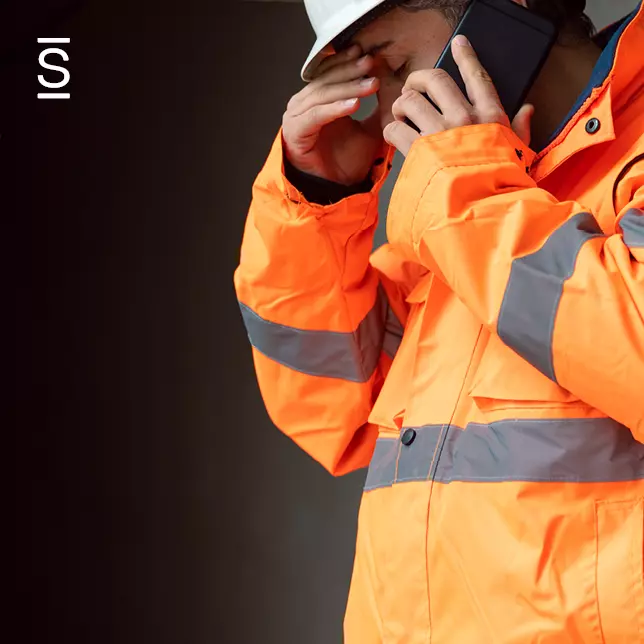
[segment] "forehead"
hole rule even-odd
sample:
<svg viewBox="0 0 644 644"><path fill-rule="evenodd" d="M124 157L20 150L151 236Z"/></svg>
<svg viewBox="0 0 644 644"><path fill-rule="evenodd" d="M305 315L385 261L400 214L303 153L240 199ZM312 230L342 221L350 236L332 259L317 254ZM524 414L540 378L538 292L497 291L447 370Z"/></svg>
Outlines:
<svg viewBox="0 0 644 644"><path fill-rule="evenodd" d="M363 51L366 52L376 48L382 49L385 44L388 45L394 44L401 36L401 31L404 31L404 12L397 7L380 16L370 21L355 34L350 43L359 44Z"/></svg>
<svg viewBox="0 0 644 644"><path fill-rule="evenodd" d="M380 16L368 23L353 36L351 43L360 45L363 52L374 54L393 47L402 47L406 43L410 45L425 40L431 40L433 36L441 34L447 22L440 12L434 10L410 11L399 8L395 8Z"/></svg>

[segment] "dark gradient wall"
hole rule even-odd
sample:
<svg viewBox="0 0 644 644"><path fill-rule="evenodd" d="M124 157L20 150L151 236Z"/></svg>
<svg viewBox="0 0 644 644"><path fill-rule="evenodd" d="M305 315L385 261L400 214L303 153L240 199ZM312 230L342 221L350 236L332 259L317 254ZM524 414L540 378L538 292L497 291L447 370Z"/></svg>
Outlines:
<svg viewBox="0 0 644 644"><path fill-rule="evenodd" d="M86 3L74 15L36 29L34 20L55 19L65 3L52 1L44 14L19 7L21 38L7 39L0 66L2 89L0 155L2 164L5 278L17 300L5 308L18 327L16 353L17 414L15 455L18 510L15 524L19 631L11 643L122 644L328 644L341 641L341 624L352 562L355 520L362 474L336 481L278 433L267 417L254 378L251 359L232 285L251 184L265 158L289 96L299 88L299 67L312 38L303 8L294 4L262 4L112 0ZM71 101L37 101L37 36L70 36Z"/></svg>
<svg viewBox="0 0 644 644"><path fill-rule="evenodd" d="M16 516L2 522L17 542L9 557L15 565L15 630L4 624L2 641L14 644L340 644L341 626L352 562L356 516L363 473L335 481L279 433L268 420L254 378L250 354L231 284L252 182L267 153L289 96L299 88L299 68L313 37L300 4L151 0L5 0L0 6L0 205L4 225L2 261L5 292L13 295L3 308L15 332L8 336L14 418L8 461L13 462ZM70 36L71 101L37 101L37 36Z"/></svg>

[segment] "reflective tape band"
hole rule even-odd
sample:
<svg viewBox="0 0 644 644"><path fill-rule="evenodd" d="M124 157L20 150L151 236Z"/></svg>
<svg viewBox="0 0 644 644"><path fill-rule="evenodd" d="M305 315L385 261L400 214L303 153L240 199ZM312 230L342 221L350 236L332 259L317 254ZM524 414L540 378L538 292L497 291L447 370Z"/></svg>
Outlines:
<svg viewBox="0 0 644 644"><path fill-rule="evenodd" d="M396 482L396 465L401 444L398 439L390 438L379 438L376 442L375 448L368 471L367 477L365 485L365 490L374 489L380 487L388 487L392 485Z"/></svg>
<svg viewBox="0 0 644 644"><path fill-rule="evenodd" d="M274 323L264 319L243 303L239 304L252 347L275 362L307 375L340 379L360 383L367 382L375 371L382 351L386 303L380 291L375 304L354 332L309 331Z"/></svg>
<svg viewBox="0 0 644 644"><path fill-rule="evenodd" d="M402 341L404 329L393 310L388 305L385 323L385 331L383 343L383 350L390 358L394 358Z"/></svg>
<svg viewBox="0 0 644 644"><path fill-rule="evenodd" d="M499 316L497 327L498 334L505 344L515 351L552 380L556 382L553 357L552 343L555 321L565 282L572 277L579 253L584 244L594 238L604 236L595 218L590 213L579 213L567 221L553 233L541 249L534 253L514 260Z"/></svg>
<svg viewBox="0 0 644 644"><path fill-rule="evenodd" d="M622 230L624 243L630 248L644 248L644 211L640 209L634 208L627 211L622 218L619 223Z"/></svg>
<svg viewBox="0 0 644 644"><path fill-rule="evenodd" d="M543 482L584 483L644 480L644 444L638 442L627 428L608 418L596 419L508 420L488 424L471 424L465 429L435 425L416 428L416 439L407 447L395 438L381 438L377 442L365 485L366 491L411 481L434 481L447 484L454 482Z"/></svg>

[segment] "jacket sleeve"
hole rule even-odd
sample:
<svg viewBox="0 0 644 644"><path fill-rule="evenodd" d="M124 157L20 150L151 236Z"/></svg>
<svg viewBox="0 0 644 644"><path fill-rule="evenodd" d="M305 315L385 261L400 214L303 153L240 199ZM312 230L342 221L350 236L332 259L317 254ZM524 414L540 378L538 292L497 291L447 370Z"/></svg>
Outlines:
<svg viewBox="0 0 644 644"><path fill-rule="evenodd" d="M603 232L594 215L573 201L560 201L538 186L525 170L534 156L510 129L499 125L475 125L420 139L414 144L392 197L388 225L389 240L401 251L435 272L491 331L523 358L576 397L630 428L637 440L644 442L644 166L635 162L616 190L617 214L614 231Z"/></svg>
<svg viewBox="0 0 644 644"><path fill-rule="evenodd" d="M368 417L390 361L383 348L390 301L379 275L369 262L377 219L377 194L387 175L392 152L387 148L383 161L374 167L372 191L352 195L336 203L321 205L309 202L284 176L281 132L253 188L253 197L245 228L239 265L235 274L235 288L250 341L259 385L268 412L275 425L333 474L341 475L369 464L376 440L377 429L368 424Z"/></svg>

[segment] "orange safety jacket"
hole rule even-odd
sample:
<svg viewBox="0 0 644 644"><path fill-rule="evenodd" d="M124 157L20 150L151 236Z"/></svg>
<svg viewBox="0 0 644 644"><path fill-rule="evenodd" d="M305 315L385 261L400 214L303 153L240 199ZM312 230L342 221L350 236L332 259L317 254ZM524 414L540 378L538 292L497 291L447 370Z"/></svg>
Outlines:
<svg viewBox="0 0 644 644"><path fill-rule="evenodd" d="M644 640L644 12L641 6L616 28L597 66L589 87L550 144L536 155L509 129L498 124L473 125L419 139L413 146L396 183L387 218L388 243L372 253L378 191L386 177L392 153L373 170L374 189L326 206L310 203L285 179L280 135L255 184L235 283L264 401L275 424L335 476L370 465L359 515L357 551L345 623L346 644L635 644Z"/></svg>

